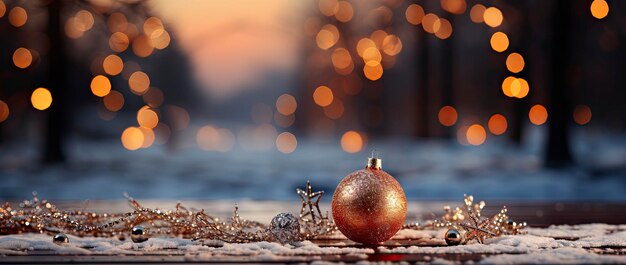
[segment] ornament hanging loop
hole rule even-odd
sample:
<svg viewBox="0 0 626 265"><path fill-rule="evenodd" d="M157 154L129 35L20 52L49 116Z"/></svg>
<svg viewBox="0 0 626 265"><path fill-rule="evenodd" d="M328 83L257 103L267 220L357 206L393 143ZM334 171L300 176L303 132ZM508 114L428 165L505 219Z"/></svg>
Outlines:
<svg viewBox="0 0 626 265"><path fill-rule="evenodd" d="M378 156L378 152L374 149L372 152L371 157L368 158L366 164L366 169L382 170L382 159L379 159ZM375 153L375 157L374 155Z"/></svg>

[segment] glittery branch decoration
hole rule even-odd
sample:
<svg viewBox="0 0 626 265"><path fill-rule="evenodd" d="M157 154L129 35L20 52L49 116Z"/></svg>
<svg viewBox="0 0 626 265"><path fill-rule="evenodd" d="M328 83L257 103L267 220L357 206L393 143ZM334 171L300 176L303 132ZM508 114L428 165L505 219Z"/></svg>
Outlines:
<svg viewBox="0 0 626 265"><path fill-rule="evenodd" d="M40 200L34 192L33 198L20 203L19 208L15 209L7 202L0 207L0 234L15 234L32 232L37 233L45 233L53 235L60 232L78 236L117 237L121 240L130 237L133 227L141 225L145 228L145 234L150 237L159 235L176 236L202 241L207 240L217 240L232 243L241 243L279 240L270 231L267 224L242 219L236 206L232 218L223 221L202 210L189 209L178 203L173 211L168 210L145 208L137 201L129 196L125 195L133 211L125 213L99 213L83 211L64 211L59 209L53 204L45 200ZM301 224L300 239L311 239L336 231L333 223L328 219L328 215L322 216L318 206L324 191L312 192L310 182L307 182L307 191L298 190L298 194L303 201L300 218L298 220ZM304 214L306 206L310 212Z"/></svg>
<svg viewBox="0 0 626 265"><path fill-rule="evenodd" d="M464 237L466 242L474 240L482 244L485 239L502 235L508 235L523 234L522 229L528 225L525 222L521 223L517 223L511 220L507 214L507 210L504 206L499 213L490 218L483 217L481 214L482 210L485 206L485 202L481 201L475 205L473 195L464 195L464 207L457 207L453 209L449 206L443 206L444 213L440 218L425 222L424 224L414 223L405 225L404 228L417 229L430 229L449 228L454 229L461 228L466 231Z"/></svg>

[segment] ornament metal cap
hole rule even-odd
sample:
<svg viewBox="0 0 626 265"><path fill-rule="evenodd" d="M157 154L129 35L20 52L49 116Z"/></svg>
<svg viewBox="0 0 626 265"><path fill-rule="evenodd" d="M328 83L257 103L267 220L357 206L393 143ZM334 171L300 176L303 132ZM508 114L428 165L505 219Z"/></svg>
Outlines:
<svg viewBox="0 0 626 265"><path fill-rule="evenodd" d="M381 170L382 168L382 159L379 159L378 157L378 153L375 149L374 151L373 149L371 157L368 158L366 164L366 168L368 169L372 169ZM374 157L374 153L376 153L376 157Z"/></svg>

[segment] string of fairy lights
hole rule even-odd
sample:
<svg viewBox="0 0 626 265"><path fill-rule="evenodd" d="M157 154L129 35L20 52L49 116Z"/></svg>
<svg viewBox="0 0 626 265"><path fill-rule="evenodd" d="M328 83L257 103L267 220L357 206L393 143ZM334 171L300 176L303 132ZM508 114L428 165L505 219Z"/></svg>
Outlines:
<svg viewBox="0 0 626 265"><path fill-rule="evenodd" d="M170 46L171 37L163 22L155 16L139 15L120 5L85 2L70 13L63 21L63 32L69 38L77 41L95 31L106 33L108 50L92 59L91 68L93 76L89 84L85 85L99 101L98 114L103 120L111 120L125 107L128 95L141 97L143 104L136 112L137 124L128 127L119 134L122 146L130 151L166 143L172 133L189 128L190 116L185 108L173 105L163 105L165 98L164 92L152 83L149 74L142 69L140 63L128 58L130 54L140 60ZM313 67L325 67L327 60L335 73L341 77L316 86L310 95L313 102L331 122L346 118L352 105L350 97L365 92L360 89L361 82L373 82L379 80L389 68L394 66L404 47L400 36L381 26L393 21L395 11L402 11L406 22L442 40L448 39L454 32L453 24L444 16L440 16L415 3L403 5L403 1L387 1L356 5L348 1L330 0L319 0L316 5L322 17L314 16L304 20L304 34L313 38L319 51L313 51L307 59ZM287 154L295 151L298 143L297 136L287 130L294 125L298 101L294 95L286 93L276 97L275 107L261 102L251 107L251 117L256 126L249 126L236 133L228 129L210 125L202 126L196 130L196 143L202 150L228 152L237 141L250 148L274 148ZM505 65L510 74L501 83L502 93L509 98L520 99L527 97L531 90L529 82L520 76L526 65L523 53L509 50L510 39L505 31L499 29L506 23L505 16L500 8L479 3L469 7L465 0L441 0L440 9L455 16L468 12L471 22L482 24L493 30L489 42L491 49L498 53L507 53ZM441 106L437 116L440 124L447 127L457 126L457 138L461 144L480 145L486 141L487 132L499 136L507 131L507 118L498 112L491 115L486 124L465 124L459 121L459 111L453 106ZM6 17L10 25L18 29L27 27L30 22L28 4L17 2L8 4L0 0L0 19ZM18 47L13 52L11 59L18 71L37 67L36 63L42 55L36 48ZM367 133L349 129L341 134L340 145L345 152L354 153L363 150L367 144ZM30 103L34 109L44 111L52 106L55 95L46 87L35 87L30 95ZM346 25L356 24L357 14L359 22L375 29L352 43L346 40ZM540 103L529 108L528 117L531 124L542 125L548 120L548 110ZM588 10L595 19L603 19L609 14L609 4L604 0L593 0ZM591 107L579 104L573 111L574 121L581 126L591 121ZM0 123L8 120L12 106L0 98ZM124 93L121 83L126 83L130 93ZM260 138L272 140L258 146Z"/></svg>

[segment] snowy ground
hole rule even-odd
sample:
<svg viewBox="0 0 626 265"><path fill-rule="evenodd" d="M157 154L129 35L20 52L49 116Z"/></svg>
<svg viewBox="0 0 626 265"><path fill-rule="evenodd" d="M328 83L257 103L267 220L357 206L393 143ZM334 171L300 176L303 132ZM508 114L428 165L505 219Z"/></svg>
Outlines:
<svg viewBox="0 0 626 265"><path fill-rule="evenodd" d="M296 187L302 187L309 178L316 189L326 191L329 197L342 177L352 171L363 167L369 150L376 148L382 152L383 168L397 178L403 186L409 200L457 200L465 193L484 199L539 201L626 201L626 141L623 137L599 138L592 141L575 140L574 150L580 166L559 170L548 170L541 166L541 140L537 135L518 149L497 138L490 138L486 144L478 147L470 147L447 141L394 141L370 142L362 153L349 154L342 151L335 141L323 145L301 139L294 153L286 155L274 150L263 152L244 151L237 147L229 153L207 152L192 146L194 136L189 134L182 147L173 152L162 146L132 152L124 150L118 140L92 142L85 140L74 140L69 147L70 163L65 166L40 166L35 162L37 154L31 144L5 144L0 151L0 199L7 200L27 198L32 191L37 191L42 197L56 200L121 199L124 191L139 199L150 198L164 199L297 200L293 192Z"/></svg>
<svg viewBox="0 0 626 265"><path fill-rule="evenodd" d="M375 248L365 248L353 245L324 246L308 241L287 245L267 242L240 244L233 244L212 242L211 246L180 238L152 238L142 243L134 243L128 240L122 241L112 238L82 238L71 236L68 244L53 244L49 235L35 234L0 236L0 254L5 262L35 261L39 258L47 258L53 260L61 258L65 261L84 262L93 262L97 260L84 258L94 255L107 256L109 261L115 261L117 257L124 259L135 256L134 261L148 261L156 256L163 257L159 262L172 261L231 261L267 262L272 261L286 262L309 261L340 261L363 262L379 258L383 260L393 258L397 261L427 261L443 264L453 264L458 261L475 262L482 264L528 264L533 263L556 264L609 264L626 263L626 256L622 255L626 246L626 225L617 226L598 224L572 226L554 226L547 228L530 228L527 235L505 236L490 239L483 245L471 242L465 245L453 246L445 246L443 236L445 230L431 231L401 230L396 236L395 240L419 240L428 246L398 246L388 245ZM581 235L580 239L570 240L556 239L563 233Z"/></svg>

